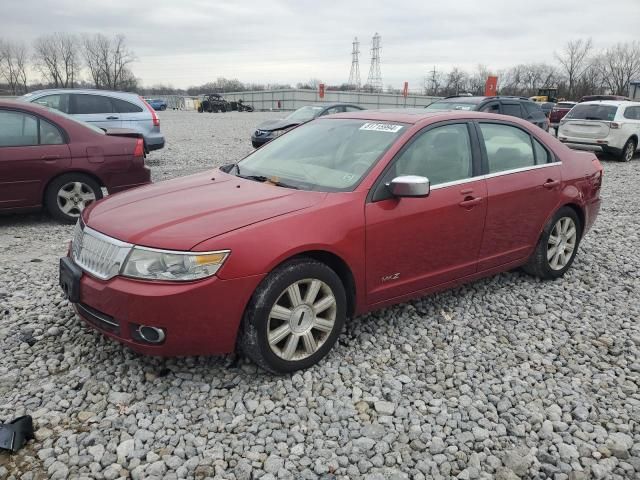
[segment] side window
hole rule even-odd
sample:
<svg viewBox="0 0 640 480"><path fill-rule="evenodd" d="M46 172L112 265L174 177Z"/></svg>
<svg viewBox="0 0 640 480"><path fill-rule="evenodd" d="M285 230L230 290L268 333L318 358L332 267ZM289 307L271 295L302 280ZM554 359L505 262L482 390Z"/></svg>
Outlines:
<svg viewBox="0 0 640 480"><path fill-rule="evenodd" d="M473 176L471 144L467 124L452 124L435 128L423 133L408 146L399 156L384 183L386 183L396 176L405 175L415 175L427 177L433 185L469 178Z"/></svg>
<svg viewBox="0 0 640 480"><path fill-rule="evenodd" d="M56 109L65 113L69 113L68 102L68 94L55 94L51 95L47 95L36 99L32 102L49 108Z"/></svg>
<svg viewBox="0 0 640 480"><path fill-rule="evenodd" d="M361 111L361 109L351 106L346 106L345 109L346 112L354 112Z"/></svg>
<svg viewBox="0 0 640 480"><path fill-rule="evenodd" d="M486 150L490 174L535 165L535 159L532 145L531 138L528 134L518 128L501 124L480 123L480 127Z"/></svg>
<svg viewBox="0 0 640 480"><path fill-rule="evenodd" d="M491 102L480 109L481 112L492 113L500 113L500 106L498 102Z"/></svg>
<svg viewBox="0 0 640 480"><path fill-rule="evenodd" d="M40 144L45 145L59 145L65 143L62 135L58 128L46 121L40 119Z"/></svg>
<svg viewBox="0 0 640 480"><path fill-rule="evenodd" d="M542 113L542 111L540 107L536 105L531 102L526 102L520 105L525 109L527 115L525 116L527 117L536 115L536 113Z"/></svg>
<svg viewBox="0 0 640 480"><path fill-rule="evenodd" d="M79 94L74 95L75 105L74 114L90 114L113 113L113 108L109 97L98 95Z"/></svg>
<svg viewBox="0 0 640 480"><path fill-rule="evenodd" d="M630 106L632 107L627 107L624 112L624 118L636 120L640 120L640 107L634 106Z"/></svg>
<svg viewBox="0 0 640 480"><path fill-rule="evenodd" d="M506 115L513 116L521 118L523 117L520 106L520 104L516 103L503 103L502 106L502 113Z"/></svg>
<svg viewBox="0 0 640 480"><path fill-rule="evenodd" d="M344 112L344 107L342 106L336 106L328 109L321 115L325 116L323 115L329 115L333 114L340 113Z"/></svg>
<svg viewBox="0 0 640 480"><path fill-rule="evenodd" d="M548 151L544 148L540 142L533 138L534 149L535 155L535 164L539 165L551 162L551 157Z"/></svg>
<svg viewBox="0 0 640 480"><path fill-rule="evenodd" d="M0 110L0 147L15 146L29 146L38 144L38 123L35 117L20 112L8 111L4 111Z"/></svg>
<svg viewBox="0 0 640 480"><path fill-rule="evenodd" d="M137 105L134 104L127 101L115 98L110 99L114 105L115 111L119 113L136 113L143 112L143 109Z"/></svg>

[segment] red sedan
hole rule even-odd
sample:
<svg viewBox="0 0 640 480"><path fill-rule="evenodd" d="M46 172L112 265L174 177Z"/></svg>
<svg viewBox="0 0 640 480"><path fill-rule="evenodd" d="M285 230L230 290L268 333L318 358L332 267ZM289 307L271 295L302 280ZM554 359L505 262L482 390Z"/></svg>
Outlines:
<svg viewBox="0 0 640 480"><path fill-rule="evenodd" d="M68 257L61 258L60 283L81 317L107 335L142 353L164 355L220 354L234 351L237 346L259 365L273 372L290 372L314 364L329 352L348 317L521 266L532 274L548 280L562 276L572 264L581 239L598 216L603 169L594 154L572 151L536 126L517 118L466 111L427 113L423 111L352 112L318 119L290 131L234 165L125 192L88 207L77 226Z"/></svg>
<svg viewBox="0 0 640 480"><path fill-rule="evenodd" d="M150 182L150 170L144 166L144 143L140 135L132 131L120 129L103 130L77 120L58 111L25 102L0 101L0 213L38 209L44 205L51 215L61 221L75 222L84 208L95 200L102 198L102 187L113 193Z"/></svg>

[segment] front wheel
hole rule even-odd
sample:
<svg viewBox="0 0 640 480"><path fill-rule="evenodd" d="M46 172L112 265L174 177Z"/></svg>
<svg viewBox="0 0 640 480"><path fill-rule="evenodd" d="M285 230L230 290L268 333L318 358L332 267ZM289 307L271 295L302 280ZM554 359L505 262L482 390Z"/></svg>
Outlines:
<svg viewBox="0 0 640 480"><path fill-rule="evenodd" d="M78 218L83 210L91 203L102 198L102 193L100 185L92 178L86 175L72 173L63 175L53 180L49 185L45 193L45 206L51 215L58 220L67 223L74 223Z"/></svg>
<svg viewBox="0 0 640 480"><path fill-rule="evenodd" d="M286 263L274 270L257 288L245 312L239 343L241 350L259 366L273 373L287 373L310 367L322 359L334 345L343 327L346 317L346 296L344 287L338 275L325 264L306 258L301 258Z"/></svg>
<svg viewBox="0 0 640 480"><path fill-rule="evenodd" d="M574 260L582 234L582 228L579 217L571 207L561 207L545 227L534 252L524 268L526 272L543 279L554 279L563 276L570 267Z"/></svg>
<svg viewBox="0 0 640 480"><path fill-rule="evenodd" d="M621 161L627 162L631 161L634 155L635 155L636 145L635 141L631 137L625 144L619 157Z"/></svg>

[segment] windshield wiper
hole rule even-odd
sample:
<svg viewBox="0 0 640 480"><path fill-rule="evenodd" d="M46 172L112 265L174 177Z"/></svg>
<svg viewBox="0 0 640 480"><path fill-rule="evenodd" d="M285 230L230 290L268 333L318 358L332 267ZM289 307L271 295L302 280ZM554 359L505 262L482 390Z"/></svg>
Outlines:
<svg viewBox="0 0 640 480"><path fill-rule="evenodd" d="M238 164L235 165L236 171L236 176L245 179L256 181L261 183L265 183L267 182L274 185L286 188L295 189L299 189L298 187L282 182L276 181L267 176L259 175L244 175L240 174L240 170Z"/></svg>

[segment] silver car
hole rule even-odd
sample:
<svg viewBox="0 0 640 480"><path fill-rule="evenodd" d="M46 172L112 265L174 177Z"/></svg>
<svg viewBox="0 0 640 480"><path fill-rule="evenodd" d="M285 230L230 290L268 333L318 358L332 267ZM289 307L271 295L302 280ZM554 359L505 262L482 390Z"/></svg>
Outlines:
<svg viewBox="0 0 640 480"><path fill-rule="evenodd" d="M47 89L29 93L19 98L19 100L36 103L41 105L59 110L98 127L107 128L122 128L134 130L142 134L144 138L146 151L150 151L163 148L165 143L164 137L161 133L159 119L154 109L141 97L133 93L86 89Z"/></svg>

